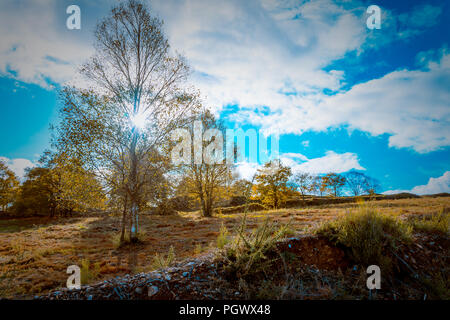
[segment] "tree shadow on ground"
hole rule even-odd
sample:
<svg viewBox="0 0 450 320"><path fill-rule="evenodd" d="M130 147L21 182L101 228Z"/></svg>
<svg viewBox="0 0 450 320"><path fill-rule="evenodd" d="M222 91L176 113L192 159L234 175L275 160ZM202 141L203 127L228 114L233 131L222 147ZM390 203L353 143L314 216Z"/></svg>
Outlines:
<svg viewBox="0 0 450 320"><path fill-rule="evenodd" d="M186 239L173 239L174 231L184 230L195 231L195 216L189 217L180 215L162 216L141 214L139 219L140 223L139 230L141 234L139 243L129 243L119 246L119 242L121 227L121 216L111 216L105 215L89 222L85 224L80 237L73 246L79 248L81 252L80 258L91 260L92 263L99 263L104 270L110 269L112 273L117 273L112 270L115 270L121 273L135 273L141 271L147 271L151 266L155 253L166 254L169 250L172 244L176 252L180 252L186 249Z"/></svg>
<svg viewBox="0 0 450 320"><path fill-rule="evenodd" d="M32 217L14 218L10 218L0 219L0 233L13 233L35 228L40 228L47 227L53 225L60 225L71 224L80 222L85 218L76 216L78 217L67 217L69 218L57 217L52 218L50 217Z"/></svg>

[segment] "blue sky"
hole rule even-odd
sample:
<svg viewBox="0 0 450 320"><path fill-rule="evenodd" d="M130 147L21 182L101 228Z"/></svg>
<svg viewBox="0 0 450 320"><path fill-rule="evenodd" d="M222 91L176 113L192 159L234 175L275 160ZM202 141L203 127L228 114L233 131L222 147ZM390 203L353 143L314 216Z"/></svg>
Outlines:
<svg viewBox="0 0 450 320"><path fill-rule="evenodd" d="M280 152L282 160L293 167L294 171L308 171L313 173L344 172L353 169L361 170L381 181L383 191L410 191L422 194L450 191L450 48L450 4L446 1L338 1L327 0L307 1L279 0L243 1L159 0L150 2L154 12L165 21L165 30L173 49L185 55L193 70L192 82L202 93L205 103L230 127L255 128L267 134L280 133ZM33 165L44 149L49 147L49 124L57 120L57 89L67 83L82 84L75 69L92 54L92 30L98 18L102 17L114 1L17 1L7 0L0 3L0 99L1 103L0 154L19 175L24 167ZM65 9L72 3L81 7L82 30L67 30ZM381 29L368 30L366 8L373 3L381 8ZM243 176L248 176L258 168L258 163L245 163L238 168Z"/></svg>

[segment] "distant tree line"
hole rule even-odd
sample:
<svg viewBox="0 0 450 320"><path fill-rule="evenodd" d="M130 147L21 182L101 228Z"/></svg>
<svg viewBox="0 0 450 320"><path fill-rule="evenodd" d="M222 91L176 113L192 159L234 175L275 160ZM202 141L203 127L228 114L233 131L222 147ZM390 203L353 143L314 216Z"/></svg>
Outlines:
<svg viewBox="0 0 450 320"><path fill-rule="evenodd" d="M177 210L186 211L198 207L206 217L212 216L214 208L219 204L242 205L248 195L252 201L258 201L270 208L280 208L289 198L300 198L304 201L307 196L327 196L336 197L346 195L356 196L376 194L379 190L379 184L377 180L359 171L352 171L340 174L334 173L315 175L304 172L292 173L291 168L282 164L280 160L272 160L258 169L252 182L239 178L232 166L221 164L194 164L171 167L170 173L161 169L152 174L155 180L151 183L142 185L142 197L139 206L142 211L148 210L157 214L171 214ZM0 161L0 203L2 210L22 216L32 215L69 216L75 211L82 212L93 210L127 211L129 202L126 196L121 195L121 190L105 184L93 173L85 169L77 159L69 158L63 154L46 151L39 161L38 166L27 170L22 184L4 162ZM113 172L111 179L123 179L119 173ZM211 113L202 116L215 121Z"/></svg>

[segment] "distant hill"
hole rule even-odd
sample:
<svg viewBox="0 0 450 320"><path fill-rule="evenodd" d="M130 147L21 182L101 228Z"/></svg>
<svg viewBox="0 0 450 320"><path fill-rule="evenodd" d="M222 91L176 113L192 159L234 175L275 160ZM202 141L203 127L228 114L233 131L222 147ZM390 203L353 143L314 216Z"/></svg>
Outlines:
<svg viewBox="0 0 450 320"><path fill-rule="evenodd" d="M430 197L434 198L439 197L449 197L450 195L450 193L436 193L438 194L433 194L421 196L424 197Z"/></svg>
<svg viewBox="0 0 450 320"><path fill-rule="evenodd" d="M401 199L416 198L420 198L420 196L410 193L404 192L402 193L386 195L385 194L384 199Z"/></svg>

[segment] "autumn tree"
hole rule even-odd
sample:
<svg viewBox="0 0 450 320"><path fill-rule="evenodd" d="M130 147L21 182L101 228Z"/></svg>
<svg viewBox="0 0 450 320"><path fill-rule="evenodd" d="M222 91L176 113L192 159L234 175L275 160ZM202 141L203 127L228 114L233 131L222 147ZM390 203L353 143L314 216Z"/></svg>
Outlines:
<svg viewBox="0 0 450 320"><path fill-rule="evenodd" d="M280 160L273 160L266 163L262 168L258 169L255 178L256 183L254 186L254 192L257 197L262 200L262 202L269 205L275 209L279 207L284 202L291 191L288 185L289 178L292 175L291 168L282 164Z"/></svg>
<svg viewBox="0 0 450 320"><path fill-rule="evenodd" d="M313 189L313 185L312 187L314 177L308 173L304 172L299 172L294 175L293 180L294 183L296 188L298 189L302 196L302 199L305 200L305 196L307 192L311 192Z"/></svg>
<svg viewBox="0 0 450 320"><path fill-rule="evenodd" d="M252 183L249 181L245 179L239 179L238 177L234 177L231 184L229 188L230 200L230 205L234 206L241 205L245 204L247 200L247 197L252 196L248 194L248 191L251 190Z"/></svg>
<svg viewBox="0 0 450 320"><path fill-rule="evenodd" d="M105 201L106 200L101 186L93 174L89 173L81 166L77 160L68 158L63 154L59 154L47 152L40 158L38 166L27 171L23 185L21 186L15 209L18 214L49 214L50 216L63 215L70 215L74 210L82 212L92 209L102 209Z"/></svg>
<svg viewBox="0 0 450 320"><path fill-rule="evenodd" d="M214 205L217 200L226 190L226 186L232 177L232 165L225 162L225 148L223 143L224 129L223 124L218 121L210 111L206 110L197 117L193 118L188 131L184 131L185 135L184 139L188 138L190 140L191 136L186 137L187 132L191 132L195 134L196 126L200 125L200 131L204 130L204 134L200 137L200 141L194 140L192 144L185 145L184 149L174 149L174 153L182 152L185 160L179 167L183 176L183 188L187 194L193 195L199 200L202 212L205 217L212 216ZM179 155L174 154L173 158Z"/></svg>
<svg viewBox="0 0 450 320"><path fill-rule="evenodd" d="M4 212L12 203L13 203L19 186L19 181L17 177L12 170L10 170L4 161L0 159L0 206Z"/></svg>
<svg viewBox="0 0 450 320"><path fill-rule="evenodd" d="M163 32L161 20L152 16L147 6L138 0L130 0L113 7L109 15L98 23L95 33L95 54L81 69L81 73L92 83L92 90L81 90L74 88L67 88L61 93L64 105L61 111L61 122L57 144L62 150L72 153L82 160L83 164L111 185L116 183L111 177L113 172L120 172L123 178L119 179L124 185L114 185L127 200L131 221L130 240L137 240L139 208L145 193L144 185L152 185L155 162L147 160L151 154L160 152L171 131L180 126L189 113L197 107L196 94L186 84L189 69L183 57L171 54L168 42Z"/></svg>
<svg viewBox="0 0 450 320"><path fill-rule="evenodd" d="M326 186L323 184L321 175L316 175L312 177L310 187L310 192L317 195L322 196L326 190Z"/></svg>
<svg viewBox="0 0 450 320"><path fill-rule="evenodd" d="M329 190L329 194L334 196L336 197L340 195L342 188L345 184L346 180L345 177L339 174L335 173L329 173L322 177L322 185L323 187L328 189Z"/></svg>
<svg viewBox="0 0 450 320"><path fill-rule="evenodd" d="M50 215L55 213L55 206L53 194L51 187L49 169L40 167L35 167L27 171L25 175L25 180L21 186L18 193L17 199L13 206L13 211L18 215Z"/></svg>

